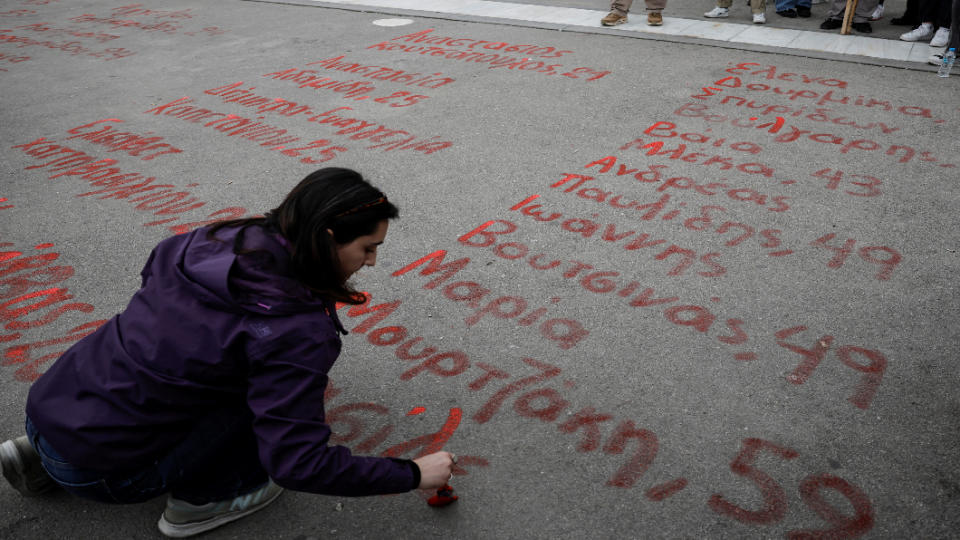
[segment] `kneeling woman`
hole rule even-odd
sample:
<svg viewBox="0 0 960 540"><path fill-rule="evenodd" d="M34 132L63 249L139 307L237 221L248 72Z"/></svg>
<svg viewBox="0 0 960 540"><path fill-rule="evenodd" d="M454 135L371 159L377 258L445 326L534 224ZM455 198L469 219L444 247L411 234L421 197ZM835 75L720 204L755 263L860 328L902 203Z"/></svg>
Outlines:
<svg viewBox="0 0 960 540"><path fill-rule="evenodd" d="M357 173L346 169L321 169L304 178L277 208L262 217L223 222L159 242L141 272L143 284L124 311L69 349L31 388L26 407L26 436L0 444L0 459L5 477L24 494L37 494L56 484L76 495L109 503L137 503L170 492L159 526L164 535L180 537L203 532L253 512L272 502L284 488L315 493L354 496L394 493L444 486L456 457L444 451L413 460L355 456L345 447L327 445L332 432L324 420L323 399L328 372L340 353L342 328L334 302L361 303L365 298L347 284L348 277L364 266L372 266L397 208Z"/></svg>

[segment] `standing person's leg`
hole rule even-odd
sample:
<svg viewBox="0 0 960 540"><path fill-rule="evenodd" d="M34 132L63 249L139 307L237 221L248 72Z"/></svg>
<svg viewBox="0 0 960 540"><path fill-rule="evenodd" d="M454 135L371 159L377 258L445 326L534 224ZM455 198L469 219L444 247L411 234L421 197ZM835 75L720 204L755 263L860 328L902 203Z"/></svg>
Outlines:
<svg viewBox="0 0 960 540"><path fill-rule="evenodd" d="M906 26L915 26L920 23L918 14L919 8L919 0L907 0L905 11L901 17L897 17L891 20L891 25Z"/></svg>
<svg viewBox="0 0 960 540"><path fill-rule="evenodd" d="M732 6L733 0L717 0L716 7L711 10L711 11L704 13L704 16L708 18L725 18L729 16L729 8Z"/></svg>
<svg viewBox="0 0 960 540"><path fill-rule="evenodd" d="M829 9L827 15L827 19L842 19L846 4L845 0L831 0Z"/></svg>
<svg viewBox="0 0 960 540"><path fill-rule="evenodd" d="M766 5L766 0L750 0L750 4L752 12L752 16L754 24L764 24L766 21L765 15Z"/></svg>
<svg viewBox="0 0 960 540"><path fill-rule="evenodd" d="M902 34L899 38L900 40L913 42L930 40L935 35L935 28L933 22L936 12L936 6L937 0L919 0L917 17L919 21L919 26L908 32Z"/></svg>
<svg viewBox="0 0 960 540"><path fill-rule="evenodd" d="M613 0L611 4L610 11L601 21L602 26L612 26L624 23L628 20L627 16L632 5L633 0Z"/></svg>
<svg viewBox="0 0 960 540"><path fill-rule="evenodd" d="M798 13L796 8L798 4L797 0L776 0L775 5L776 13L780 16L790 18L797 18Z"/></svg>
<svg viewBox="0 0 960 540"><path fill-rule="evenodd" d="M950 36L950 31L952 27L951 20L951 0L935 0L935 6L931 8L933 19L933 24L937 29L930 43L930 47L944 47L949 42Z"/></svg>
<svg viewBox="0 0 960 540"><path fill-rule="evenodd" d="M952 21L953 17L951 13L953 1L949 0L938 0L935 23L940 27L953 28L954 25Z"/></svg>
<svg viewBox="0 0 960 540"><path fill-rule="evenodd" d="M646 11L651 12L659 12L666 8L667 0L645 0ZM732 6L732 3L728 4Z"/></svg>
<svg viewBox="0 0 960 540"><path fill-rule="evenodd" d="M939 0L918 0L917 5L917 15L921 23L926 22L933 22L936 20L939 9Z"/></svg>
<svg viewBox="0 0 960 540"><path fill-rule="evenodd" d="M960 0L953 0L952 4L952 8L950 37L944 49L933 54L928 58L928 63L939 66L942 62L943 56L949 48L953 48L960 52Z"/></svg>
<svg viewBox="0 0 960 540"><path fill-rule="evenodd" d="M611 12L616 13L620 15L626 16L630 10L633 0L614 0L611 4Z"/></svg>
<svg viewBox="0 0 960 540"><path fill-rule="evenodd" d="M667 0L646 0L647 24L651 26L661 26L663 21L661 12L666 6Z"/></svg>
<svg viewBox="0 0 960 540"><path fill-rule="evenodd" d="M842 25L842 17L846 4L845 0L831 0L829 6L826 20L820 25L820 29L828 30L840 28Z"/></svg>
<svg viewBox="0 0 960 540"><path fill-rule="evenodd" d="M960 51L960 0L953 0L952 4L951 27L951 34L947 48L954 48Z"/></svg>
<svg viewBox="0 0 960 540"><path fill-rule="evenodd" d="M865 26L861 26L861 28L866 29L870 28L869 19L872 14L875 10L878 4L878 0L859 0L854 13L853 21L855 24L864 22ZM858 29L856 26L854 29ZM872 31L872 29L866 31Z"/></svg>

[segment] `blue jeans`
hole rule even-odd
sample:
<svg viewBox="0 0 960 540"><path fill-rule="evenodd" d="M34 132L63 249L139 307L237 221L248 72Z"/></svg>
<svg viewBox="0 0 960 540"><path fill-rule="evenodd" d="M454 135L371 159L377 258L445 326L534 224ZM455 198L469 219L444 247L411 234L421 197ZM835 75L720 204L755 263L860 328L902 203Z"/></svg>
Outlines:
<svg viewBox="0 0 960 540"><path fill-rule="evenodd" d="M775 10L779 12L790 9L794 9L799 6L810 8L812 4L812 0L776 0L775 5Z"/></svg>
<svg viewBox="0 0 960 540"><path fill-rule="evenodd" d="M27 416L25 426L30 443L39 454L43 466L52 479L69 492L77 496L102 502L126 504L140 503L169 492L176 498L197 505L215 501L227 500L251 492L264 484L269 479L259 460L256 439L252 430L250 414L233 411L223 411L203 418L188 435L167 453L150 463L132 470L106 472L72 465L42 436Z"/></svg>

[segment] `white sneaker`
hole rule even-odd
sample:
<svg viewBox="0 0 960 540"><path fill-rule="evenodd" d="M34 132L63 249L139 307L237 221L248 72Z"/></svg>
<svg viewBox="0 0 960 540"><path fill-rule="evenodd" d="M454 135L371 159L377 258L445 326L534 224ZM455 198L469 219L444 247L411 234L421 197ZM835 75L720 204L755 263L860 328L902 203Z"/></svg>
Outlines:
<svg viewBox="0 0 960 540"><path fill-rule="evenodd" d="M7 441L0 444L0 468L4 477L8 480L11 486L25 496L36 496L41 495L56 487L54 480L47 474L41 463L40 457L30 444L26 435L16 439Z"/></svg>
<svg viewBox="0 0 960 540"><path fill-rule="evenodd" d="M902 34L899 39L905 41L912 42L929 40L934 34L934 30L931 23L922 23L920 26L909 32Z"/></svg>
<svg viewBox="0 0 960 540"><path fill-rule="evenodd" d="M764 13L754 13L753 16L753 23L756 24L765 24L766 20L765 15Z"/></svg>
<svg viewBox="0 0 960 540"><path fill-rule="evenodd" d="M196 505L168 496L166 507L158 523L158 527L165 536L176 538L188 537L214 529L260 510L276 500L284 490L271 481L255 491L232 499L200 505Z"/></svg>
<svg viewBox="0 0 960 540"><path fill-rule="evenodd" d="M704 16L708 18L727 18L729 15L729 8L715 7L711 11L704 13Z"/></svg>
<svg viewBox="0 0 960 540"><path fill-rule="evenodd" d="M933 54L928 58L928 64L936 66L942 65L943 58L944 54L942 51L941 53Z"/></svg>
<svg viewBox="0 0 960 540"><path fill-rule="evenodd" d="M869 17L869 21L876 21L881 19L883 15L884 11L884 5L880 3Z"/></svg>
<svg viewBox="0 0 960 540"><path fill-rule="evenodd" d="M931 39L930 44L931 47L942 47L946 46L949 41L950 33L950 27L940 27L936 32L933 38Z"/></svg>

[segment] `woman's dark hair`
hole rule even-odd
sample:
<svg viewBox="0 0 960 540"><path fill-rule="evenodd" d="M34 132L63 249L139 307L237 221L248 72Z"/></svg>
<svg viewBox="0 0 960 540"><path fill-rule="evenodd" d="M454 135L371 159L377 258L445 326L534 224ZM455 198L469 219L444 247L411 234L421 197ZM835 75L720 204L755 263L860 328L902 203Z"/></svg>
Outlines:
<svg viewBox="0 0 960 540"><path fill-rule="evenodd" d="M214 238L215 232L223 227L259 225L279 233L288 241L291 253L291 268L296 279L310 290L328 299L353 304L365 302L365 297L346 283L347 276L342 274L336 249L337 245L348 243L359 237L372 234L381 221L399 217L398 208L388 200L384 194L365 180L360 173L344 168L323 168L308 175L296 185L279 206L261 217L224 221L211 226L207 238ZM234 251L242 254L243 230L235 239Z"/></svg>

